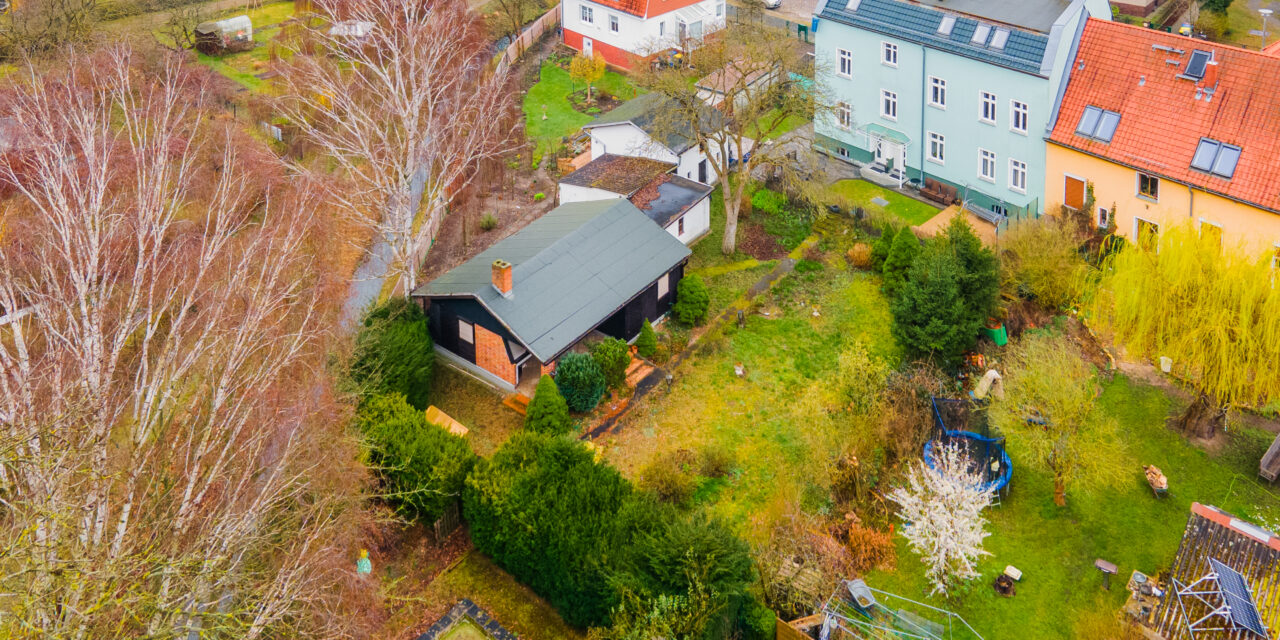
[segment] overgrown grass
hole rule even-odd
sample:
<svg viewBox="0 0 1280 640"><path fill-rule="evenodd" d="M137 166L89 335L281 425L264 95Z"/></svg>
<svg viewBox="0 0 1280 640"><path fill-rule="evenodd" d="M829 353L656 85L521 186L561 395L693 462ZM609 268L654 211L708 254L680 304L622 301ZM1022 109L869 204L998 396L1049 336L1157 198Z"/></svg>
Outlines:
<svg viewBox="0 0 1280 640"><path fill-rule="evenodd" d="M565 624L550 605L497 566L481 553L472 550L456 565L435 579L428 588L427 600L451 604L464 597L474 601L502 626L522 638L530 640L584 640L586 636Z"/></svg>
<svg viewBox="0 0 1280 640"><path fill-rule="evenodd" d="M839 203L845 206L861 206L865 209L881 209L876 205L872 204L872 200L877 197L885 199L889 204L884 210L900 218L907 224L913 226L922 224L936 215L941 209L884 188L871 182L863 180L842 180L830 186L828 199L834 203Z"/></svg>
<svg viewBox="0 0 1280 640"><path fill-rule="evenodd" d="M1019 463L1018 441L1007 442L1015 461L1012 491L1002 505L988 510L991 534L985 547L994 555L981 562L982 577L949 604L986 637L1073 638L1088 636L1082 626L1121 607L1128 593L1121 587L1133 569L1152 575L1168 568L1176 552L1192 501L1213 504L1243 517L1264 518L1280 509L1280 500L1252 480L1258 460L1269 442L1269 435L1241 427L1236 428L1221 451L1212 455L1187 443L1183 437L1166 427L1165 418L1177 408L1164 392L1119 375L1107 385L1099 401L1123 426L1128 447L1127 480L1120 487L1069 490L1067 507L1059 509L1052 504L1052 478L1043 470ZM916 599L928 597L921 563L899 537L899 568L893 573L877 572L867 577L870 585ZM1000 598L988 584L1009 564L1024 571L1015 598ZM1170 479L1169 497L1155 499L1144 478L1143 464L1156 464ZM1113 562L1120 568L1110 592L1101 591L1101 576L1092 564L1097 557Z"/></svg>
<svg viewBox="0 0 1280 640"><path fill-rule="evenodd" d="M523 427L523 416L502 404L502 396L491 388L448 365L437 362L432 385L431 402L451 417L460 422L470 430L467 436L474 451L483 456L489 456L495 451L517 430Z"/></svg>
<svg viewBox="0 0 1280 640"><path fill-rule="evenodd" d="M571 135L593 120L593 116L581 113L574 109L568 99L570 92L583 87L574 83L567 70L561 68L548 60L541 66L539 80L530 88L524 98L522 106L526 122L526 136L536 144L532 162L540 162L543 156L553 151L563 138ZM596 88L624 98L632 97L637 93L626 77L612 71L607 71L604 78L596 84Z"/></svg>
<svg viewBox="0 0 1280 640"><path fill-rule="evenodd" d="M646 464L679 449L696 450L710 444L736 451L739 467L723 482L705 483L696 495L714 510L738 525L744 536L757 539L766 532L750 525L758 515L788 501L799 501L819 487L826 462L839 454L849 435L845 425L820 408L817 399L829 387L841 349L855 340L865 343L873 354L896 363L899 351L889 332L890 316L877 280L863 273L831 267L814 273L789 275L783 296L766 295L760 302L762 312L750 312L743 330L734 323L701 339L699 351L680 366L671 392L644 401L628 415L619 431L601 441L609 460L633 479ZM734 364L742 363L746 375L737 377Z"/></svg>

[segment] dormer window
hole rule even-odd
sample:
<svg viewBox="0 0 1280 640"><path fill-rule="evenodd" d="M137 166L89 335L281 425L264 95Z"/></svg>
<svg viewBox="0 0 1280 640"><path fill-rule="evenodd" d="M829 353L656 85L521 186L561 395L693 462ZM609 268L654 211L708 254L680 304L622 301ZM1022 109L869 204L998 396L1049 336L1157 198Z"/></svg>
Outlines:
<svg viewBox="0 0 1280 640"><path fill-rule="evenodd" d="M1000 28L1002 29L996 29L990 43L990 47L994 49L1003 49L1010 35L1010 31L1007 29Z"/></svg>
<svg viewBox="0 0 1280 640"><path fill-rule="evenodd" d="M1120 119L1119 113L1092 106L1086 106L1075 132L1078 135L1096 140L1105 143L1110 143L1114 135Z"/></svg>
<svg viewBox="0 0 1280 640"><path fill-rule="evenodd" d="M861 0L848 0L846 6L846 10L851 12L856 11L859 7Z"/></svg>
<svg viewBox="0 0 1280 640"><path fill-rule="evenodd" d="M1209 138L1201 138L1191 163L1192 168L1227 179L1232 179L1241 153L1241 147L1225 144Z"/></svg>

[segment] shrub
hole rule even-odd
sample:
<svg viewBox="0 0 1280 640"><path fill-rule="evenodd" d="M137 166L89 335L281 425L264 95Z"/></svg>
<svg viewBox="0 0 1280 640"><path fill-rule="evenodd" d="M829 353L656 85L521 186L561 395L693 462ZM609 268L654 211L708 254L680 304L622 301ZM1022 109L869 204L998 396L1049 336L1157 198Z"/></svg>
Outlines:
<svg viewBox="0 0 1280 640"><path fill-rule="evenodd" d="M710 300L707 288L703 280L698 275L688 275L681 279L677 287L677 299L671 310L682 325L695 326L703 324L707 318Z"/></svg>
<svg viewBox="0 0 1280 640"><path fill-rule="evenodd" d="M809 273L825 269L822 263L814 260L802 259L795 264L794 269L796 273Z"/></svg>
<svg viewBox="0 0 1280 640"><path fill-rule="evenodd" d="M1076 302L1083 293L1089 268L1078 251L1079 241L1070 225L1047 216L1036 220L1028 220L1012 226L1000 238L1001 259L1003 263L1004 288L1007 293L1033 298L1046 308L1053 310L1068 308Z"/></svg>
<svg viewBox="0 0 1280 640"><path fill-rule="evenodd" d="M491 213L485 213L479 221L479 228L483 231L487 232L495 229L498 225L498 221L495 215Z"/></svg>
<svg viewBox="0 0 1280 640"><path fill-rule="evenodd" d="M870 254L871 268L878 272L882 272L884 263L890 253L896 233L891 225L885 224L881 230L881 234L872 245Z"/></svg>
<svg viewBox="0 0 1280 640"><path fill-rule="evenodd" d="M534 193L533 199L535 202L539 202L544 201L546 197L545 193L541 192Z"/></svg>
<svg viewBox="0 0 1280 640"><path fill-rule="evenodd" d="M638 355L645 358L650 359L654 358L658 345L657 336L649 320L647 318L643 323L640 333L635 342Z"/></svg>
<svg viewBox="0 0 1280 640"><path fill-rule="evenodd" d="M370 466L377 470L384 498L401 516L423 523L433 522L442 515L447 507L461 496L465 481L477 458L464 440L441 427L427 422L424 413L413 409L400 394L385 394L363 403L357 421L368 444Z"/></svg>
<svg viewBox="0 0 1280 640"><path fill-rule="evenodd" d="M753 597L746 600L739 611L738 626L742 640L774 640L776 631L776 613L757 599Z"/></svg>
<svg viewBox="0 0 1280 640"><path fill-rule="evenodd" d="M619 388L625 385L626 377L626 372L631 360L629 345L620 339L609 337L591 347L591 356L599 366L603 373L606 384L611 388Z"/></svg>
<svg viewBox="0 0 1280 640"><path fill-rule="evenodd" d="M896 547L891 535L856 523L851 523L845 535L846 548L849 550L851 567L856 575L862 575L875 569L890 570L896 566Z"/></svg>
<svg viewBox="0 0 1280 640"><path fill-rule="evenodd" d="M588 412L595 408L606 389L606 380L598 363L589 355L577 353L569 353L559 359L554 375L556 384L570 409L579 412Z"/></svg>
<svg viewBox="0 0 1280 640"><path fill-rule="evenodd" d="M920 252L920 242L912 230L908 227L903 227L894 238L892 246L883 266L884 282L884 290L889 297L895 297L907 278L909 270L916 257Z"/></svg>
<svg viewBox="0 0 1280 640"><path fill-rule="evenodd" d="M751 208L753 212L757 212L769 216L781 216L789 204L787 196L781 193L767 189L761 188L754 193L751 198Z"/></svg>
<svg viewBox="0 0 1280 640"><path fill-rule="evenodd" d="M737 458L733 449L719 445L708 445L702 449L700 459L700 474L710 478L718 478L728 475L737 465Z"/></svg>
<svg viewBox="0 0 1280 640"><path fill-rule="evenodd" d="M367 314L357 335L351 373L352 379L368 393L382 393L399 392L415 408L423 411L429 404L429 394L435 356L426 317L419 306L405 298L394 298Z"/></svg>
<svg viewBox="0 0 1280 640"><path fill-rule="evenodd" d="M955 256L961 272L960 282L961 294L972 314L981 322L994 313L998 299L1000 282L1000 265L998 259L992 250L984 246L964 217L954 217L948 226L942 240Z"/></svg>
<svg viewBox="0 0 1280 640"><path fill-rule="evenodd" d="M639 486L654 493L662 501L682 506L689 504L696 489L696 480L676 457L662 456L655 459L641 471Z"/></svg>
<svg viewBox="0 0 1280 640"><path fill-rule="evenodd" d="M865 243L858 243L848 250L847 257L851 265L855 268L864 270L872 267L872 246Z"/></svg>
<svg viewBox="0 0 1280 640"><path fill-rule="evenodd" d="M533 397L527 408L524 425L525 429L538 433L558 435L570 432L572 425L568 405L551 376L544 374L540 378Z"/></svg>

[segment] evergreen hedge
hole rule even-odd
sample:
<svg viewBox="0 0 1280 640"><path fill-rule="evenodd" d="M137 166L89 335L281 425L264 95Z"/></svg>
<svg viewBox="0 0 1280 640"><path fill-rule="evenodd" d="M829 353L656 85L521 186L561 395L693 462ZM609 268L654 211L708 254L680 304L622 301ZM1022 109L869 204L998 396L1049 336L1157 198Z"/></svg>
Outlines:
<svg viewBox="0 0 1280 640"><path fill-rule="evenodd" d="M540 378L533 398L527 408L524 425L525 429L538 433L553 435L558 435L570 432L572 425L568 406L551 375L544 374Z"/></svg>
<svg viewBox="0 0 1280 640"><path fill-rule="evenodd" d="M425 314L418 305L406 298L394 298L365 316L355 339L356 346L351 371L352 379L368 393L400 393L414 407L424 411L429 405L429 396L435 356Z"/></svg>
<svg viewBox="0 0 1280 640"><path fill-rule="evenodd" d="M607 388L604 373L596 360L589 355L578 353L569 353L559 359L554 375L554 379L569 408L577 412L588 412L595 408Z"/></svg>

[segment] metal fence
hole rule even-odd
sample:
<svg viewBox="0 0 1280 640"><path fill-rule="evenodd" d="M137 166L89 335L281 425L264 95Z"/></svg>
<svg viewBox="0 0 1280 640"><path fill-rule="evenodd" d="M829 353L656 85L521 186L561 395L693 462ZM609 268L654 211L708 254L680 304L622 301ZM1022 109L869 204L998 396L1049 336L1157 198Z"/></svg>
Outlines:
<svg viewBox="0 0 1280 640"><path fill-rule="evenodd" d="M559 25L560 21L561 4L557 5L532 23L499 54L496 65L497 72L501 73L507 69L524 55L527 50L542 36Z"/></svg>

